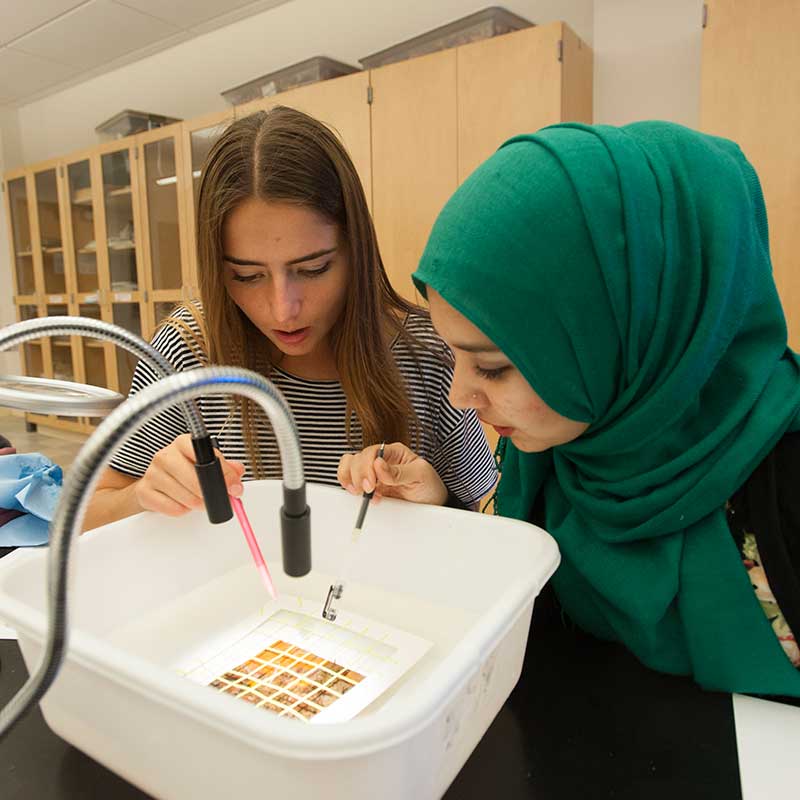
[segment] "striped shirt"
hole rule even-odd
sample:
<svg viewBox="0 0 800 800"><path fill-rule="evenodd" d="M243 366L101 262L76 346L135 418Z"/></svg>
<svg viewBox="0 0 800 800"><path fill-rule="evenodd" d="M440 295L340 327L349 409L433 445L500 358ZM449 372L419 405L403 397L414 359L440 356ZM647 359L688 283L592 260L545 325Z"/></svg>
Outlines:
<svg viewBox="0 0 800 800"><path fill-rule="evenodd" d="M398 337L391 348L420 425L418 454L431 463L450 492L468 505L476 502L492 488L497 478L496 466L481 426L473 410L455 410L447 400L453 371L437 354L443 347L427 316L409 315L405 328L424 348L412 348L404 338ZM294 415L300 441L306 481L338 486L337 470L341 455L354 450L346 431L347 398L338 380L312 380L295 376L274 366L269 378L284 395ZM137 479L145 473L155 453L167 446L178 436L189 432L181 412L175 406L152 419L123 445L110 462L113 468ZM228 395L200 397L198 403L209 433L217 439L225 458L242 462L246 468L244 480L253 478L239 414ZM152 344L178 371L194 369L203 365L176 327L165 325L158 330ZM281 477L280 455L270 424L259 415L256 430L258 445L267 478ZM156 380L156 375L147 364L139 361L132 379L131 396ZM199 335L197 324L188 309L178 308L171 317L181 320ZM352 419L351 434L356 443L362 439L358 420Z"/></svg>

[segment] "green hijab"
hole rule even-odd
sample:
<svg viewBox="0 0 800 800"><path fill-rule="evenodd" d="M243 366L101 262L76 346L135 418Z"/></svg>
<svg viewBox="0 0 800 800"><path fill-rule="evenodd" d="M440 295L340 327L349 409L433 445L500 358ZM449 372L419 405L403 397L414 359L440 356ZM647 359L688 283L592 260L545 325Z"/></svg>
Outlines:
<svg viewBox="0 0 800 800"><path fill-rule="evenodd" d="M591 424L579 439L541 454L521 452L507 441L497 499L500 514L530 520L535 499L543 492L546 527L558 542L563 559L553 581L561 603L577 623L600 637L625 643L644 664L667 673L691 674L704 688L800 696L800 673L791 666L756 599L727 524L723 505L786 432L800 429L800 360L787 346L786 325L772 277L765 209L757 175L736 144L668 123L644 122L621 127L564 124L511 139L464 182L439 215L414 278L421 291L430 286L489 337L507 355L542 399L561 415Z"/></svg>

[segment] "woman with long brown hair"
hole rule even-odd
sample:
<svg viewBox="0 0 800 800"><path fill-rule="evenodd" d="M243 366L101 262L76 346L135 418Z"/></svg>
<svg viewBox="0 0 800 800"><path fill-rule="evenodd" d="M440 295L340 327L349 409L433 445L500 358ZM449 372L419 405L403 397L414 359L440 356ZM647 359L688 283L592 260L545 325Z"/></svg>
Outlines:
<svg viewBox="0 0 800 800"><path fill-rule="evenodd" d="M279 107L234 122L212 148L201 173L198 214L198 265L201 302L182 305L158 329L153 343L179 371L213 363L244 367L268 376L286 396L297 421L307 480L338 485L337 471L345 454L380 441L389 442L384 457L422 490L403 493L416 501L472 506L494 483L497 470L474 411L455 411L447 400L452 373L446 349L433 330L426 312L397 295L386 276L363 189L353 164L336 135L323 124L296 110ZM118 452L100 482L87 514L87 529L146 509L176 516L202 506L189 437L179 411L169 410L147 425ZM243 479L280 476L279 454L268 421L251 401L215 396L201 399L200 407L210 432L217 437L229 492L241 495ZM146 364L137 365L131 393L157 379ZM359 493L365 486L347 488Z"/></svg>

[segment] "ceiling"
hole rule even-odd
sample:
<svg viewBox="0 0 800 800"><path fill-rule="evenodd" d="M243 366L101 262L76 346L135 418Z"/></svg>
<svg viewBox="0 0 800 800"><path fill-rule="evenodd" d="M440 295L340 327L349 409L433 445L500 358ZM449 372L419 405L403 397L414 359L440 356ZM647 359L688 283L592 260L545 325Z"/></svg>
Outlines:
<svg viewBox="0 0 800 800"><path fill-rule="evenodd" d="M197 36L284 3L289 0L0 0L0 105L19 106L160 51Z"/></svg>

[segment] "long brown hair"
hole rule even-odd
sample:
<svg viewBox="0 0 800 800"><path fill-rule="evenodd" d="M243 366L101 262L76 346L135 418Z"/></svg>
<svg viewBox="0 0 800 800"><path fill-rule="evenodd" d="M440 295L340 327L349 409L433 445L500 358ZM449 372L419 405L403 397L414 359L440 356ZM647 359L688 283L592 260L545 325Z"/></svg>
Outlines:
<svg viewBox="0 0 800 800"><path fill-rule="evenodd" d="M380 441L401 441L413 447L419 436L419 423L390 348L396 337L413 339L403 326L407 313L426 313L397 294L386 275L364 191L354 165L334 132L322 123L296 109L281 106L245 117L229 126L209 152L200 179L197 232L199 286L204 318L193 310L205 338L202 347L210 363L241 366L268 376L271 366L267 339L240 310L226 292L223 271L223 228L227 215L247 198L296 203L314 210L337 225L348 250L350 281L344 309L331 334L337 369L347 400L347 433L352 447L358 448ZM237 402L254 475L262 478L264 469L255 438L256 419L262 410L242 397ZM362 441L354 441L352 421L355 416L361 424Z"/></svg>

